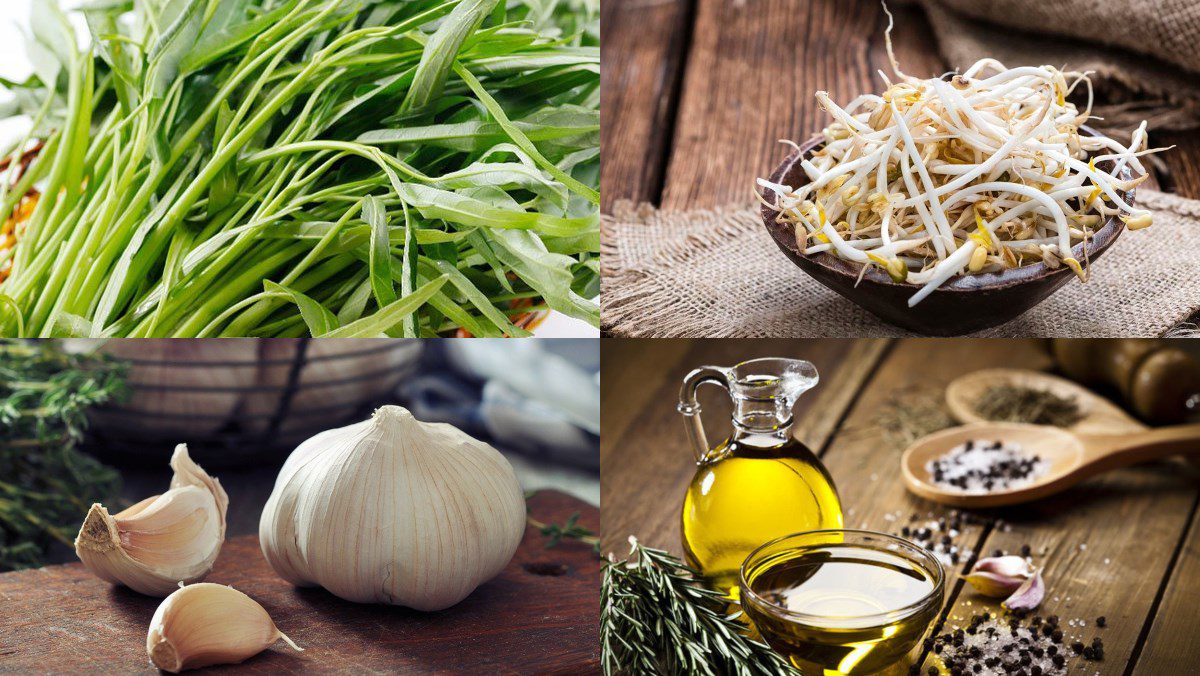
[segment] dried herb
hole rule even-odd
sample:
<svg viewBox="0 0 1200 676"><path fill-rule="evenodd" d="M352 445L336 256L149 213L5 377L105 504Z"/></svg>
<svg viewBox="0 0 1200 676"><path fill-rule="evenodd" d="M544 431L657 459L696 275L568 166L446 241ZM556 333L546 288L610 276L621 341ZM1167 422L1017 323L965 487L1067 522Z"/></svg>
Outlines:
<svg viewBox="0 0 1200 676"><path fill-rule="evenodd" d="M90 504L96 501L112 501L119 491L120 479L117 472L76 449L87 426L86 410L125 394L122 366L106 359L63 354L47 343L0 341L0 571L43 565L48 549L56 541L69 546Z"/></svg>
<svg viewBox="0 0 1200 676"><path fill-rule="evenodd" d="M932 433L951 427L956 424L944 406L942 390L912 388L898 393L889 398L881 407L876 417L875 424L890 445L899 450L906 448L918 439Z"/></svg>
<svg viewBox="0 0 1200 676"><path fill-rule="evenodd" d="M1064 397L1047 390L1020 387L1006 384L992 386L987 389L975 405L977 412L986 419L994 421L1016 422L1068 427L1078 422L1083 416L1074 397Z"/></svg>
<svg viewBox="0 0 1200 676"><path fill-rule="evenodd" d="M574 540L590 544L598 555L599 553L599 539L591 529L578 525L579 513L574 513L561 525L552 523L548 524L535 519L531 516L527 517L527 523L547 537L546 548L551 548L557 546L564 540Z"/></svg>
<svg viewBox="0 0 1200 676"><path fill-rule="evenodd" d="M744 633L747 627L738 619L742 613L727 614L728 601L720 592L708 589L699 584L699 574L667 552L643 546L630 537L631 553L625 560L611 558L605 566L602 587L600 627L602 668L605 674L690 674L746 676L776 674L800 674L786 660L763 643L750 639Z"/></svg>

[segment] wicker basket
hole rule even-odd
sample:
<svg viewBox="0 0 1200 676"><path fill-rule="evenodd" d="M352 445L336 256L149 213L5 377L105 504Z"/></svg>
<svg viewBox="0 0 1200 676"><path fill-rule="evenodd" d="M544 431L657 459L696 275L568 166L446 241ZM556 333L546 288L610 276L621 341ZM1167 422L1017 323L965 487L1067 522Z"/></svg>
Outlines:
<svg viewBox="0 0 1200 676"><path fill-rule="evenodd" d="M176 443L187 442L193 458L208 467L229 467L277 459L314 434L365 418L375 406L388 400L398 383L417 368L422 349L420 340L380 339L302 339L275 339L169 340L165 339L109 340L98 349L130 363L129 383L133 394L126 403L93 412L89 449L104 457L161 463Z"/></svg>

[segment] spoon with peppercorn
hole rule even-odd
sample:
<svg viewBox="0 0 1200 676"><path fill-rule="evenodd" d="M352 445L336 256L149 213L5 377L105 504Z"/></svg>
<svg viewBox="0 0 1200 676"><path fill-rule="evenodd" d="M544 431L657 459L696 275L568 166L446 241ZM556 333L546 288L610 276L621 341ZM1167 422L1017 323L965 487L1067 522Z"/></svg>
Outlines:
<svg viewBox="0 0 1200 676"><path fill-rule="evenodd" d="M1111 470L1180 454L1200 455L1200 423L1117 434L1083 434L1045 425L989 422L970 424L939 431L917 440L904 451L901 462L906 487L914 494L940 503L963 508L989 508L1023 503L1043 498L1065 490L1091 477Z"/></svg>

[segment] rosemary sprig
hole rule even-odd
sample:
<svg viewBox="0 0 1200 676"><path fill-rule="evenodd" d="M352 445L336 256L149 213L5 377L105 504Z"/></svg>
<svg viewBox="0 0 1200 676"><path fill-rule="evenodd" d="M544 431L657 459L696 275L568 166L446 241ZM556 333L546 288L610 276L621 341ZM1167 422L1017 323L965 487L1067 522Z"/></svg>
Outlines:
<svg viewBox="0 0 1200 676"><path fill-rule="evenodd" d="M558 546L564 540L575 540L592 545L594 551L599 555L599 539L593 531L577 523L581 515L577 512L573 514L561 525L552 523L548 524L527 515L527 523L548 539L544 547L549 548Z"/></svg>
<svg viewBox="0 0 1200 676"><path fill-rule="evenodd" d="M124 395L123 367L105 359L64 354L47 343L0 340L0 571L43 565L48 548L56 541L69 546L88 506L94 501L110 501L119 493L120 477L114 470L75 449L87 426L86 410Z"/></svg>
<svg viewBox="0 0 1200 676"><path fill-rule="evenodd" d="M738 619L742 613L725 614L728 602L722 593L700 586L698 573L667 552L642 546L631 536L631 552L624 561L610 557L603 575L600 622L602 668L605 674L696 674L718 676L745 676L799 674L786 660L763 643L752 640L744 635L745 627Z"/></svg>

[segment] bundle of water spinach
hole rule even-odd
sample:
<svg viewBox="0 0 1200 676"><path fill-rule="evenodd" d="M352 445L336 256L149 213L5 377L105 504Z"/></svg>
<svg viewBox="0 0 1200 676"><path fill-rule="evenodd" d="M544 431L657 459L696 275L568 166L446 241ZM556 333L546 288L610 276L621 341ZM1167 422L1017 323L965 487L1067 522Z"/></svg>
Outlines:
<svg viewBox="0 0 1200 676"><path fill-rule="evenodd" d="M15 94L5 114L27 114L35 121L29 137L8 151L14 157L44 142L37 159L22 176L10 169L0 182L0 213L8 215L31 195L41 195L30 218L18 226L16 246L0 255L11 274L0 285L0 336L435 336L462 329L476 336L527 336L510 317L549 308L598 325L599 11L598 0L93 0L82 9L91 31L91 46L78 48L68 19L54 0L35 0L29 51L37 72L24 83L0 82Z"/></svg>

